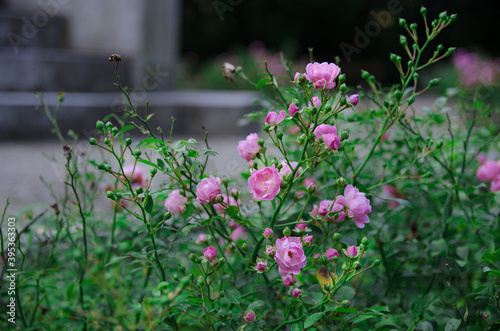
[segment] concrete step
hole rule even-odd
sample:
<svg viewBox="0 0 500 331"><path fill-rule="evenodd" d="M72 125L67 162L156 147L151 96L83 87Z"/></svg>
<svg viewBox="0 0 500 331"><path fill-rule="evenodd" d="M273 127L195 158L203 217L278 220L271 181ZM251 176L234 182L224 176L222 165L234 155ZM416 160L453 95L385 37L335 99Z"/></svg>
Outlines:
<svg viewBox="0 0 500 331"><path fill-rule="evenodd" d="M156 113L151 120L151 128L161 126L164 132L169 131L171 124L171 117L176 117L176 122L174 132L178 134L202 138L207 129L212 136L223 136L230 135L243 136L259 129L259 124L240 126L240 119L246 113L260 109L254 102L258 96L256 92L240 91L206 91L181 90L162 92L150 92L146 94L131 94L132 100L138 107L138 112L144 114L146 101L149 100L149 113ZM25 92L0 92L0 141L8 141L14 139L52 139L51 124L45 115L35 111L35 107L40 106L40 102L33 93ZM64 133L71 129L80 134L81 138L90 138L93 134L96 121L113 112L119 115L123 114L122 107L123 96L119 92L111 93L89 93L67 92L64 97L64 101L59 112L59 122L61 130ZM52 110L57 103L58 93L51 92L43 95Z"/></svg>

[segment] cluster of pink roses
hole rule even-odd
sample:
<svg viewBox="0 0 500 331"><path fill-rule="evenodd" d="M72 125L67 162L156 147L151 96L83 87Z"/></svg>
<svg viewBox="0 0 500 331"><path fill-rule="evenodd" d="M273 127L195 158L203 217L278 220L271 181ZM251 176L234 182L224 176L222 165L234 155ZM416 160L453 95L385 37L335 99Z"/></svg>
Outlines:
<svg viewBox="0 0 500 331"><path fill-rule="evenodd" d="M470 53L463 49L458 49L453 56L453 63L455 67L459 72L463 87L470 87L482 84L488 86L492 84L497 79L500 72L500 64L498 61L488 60L481 60L478 54Z"/></svg>
<svg viewBox="0 0 500 331"><path fill-rule="evenodd" d="M346 215L354 220L357 227L364 228L365 224L369 222L367 214L371 212L370 200L366 198L365 193L361 193L357 188L352 185L349 185L345 188L344 195L340 195L334 200L325 200L321 201L319 207L315 204L311 213L311 217L326 216L332 213L338 212L337 217L333 216L327 217L326 220L340 222L345 220Z"/></svg>
<svg viewBox="0 0 500 331"><path fill-rule="evenodd" d="M500 191L500 160L496 161L488 160L487 162L484 157L485 156L481 156L480 159L481 166L478 169L476 173L478 179L483 182L487 182L490 181L490 192L495 192Z"/></svg>

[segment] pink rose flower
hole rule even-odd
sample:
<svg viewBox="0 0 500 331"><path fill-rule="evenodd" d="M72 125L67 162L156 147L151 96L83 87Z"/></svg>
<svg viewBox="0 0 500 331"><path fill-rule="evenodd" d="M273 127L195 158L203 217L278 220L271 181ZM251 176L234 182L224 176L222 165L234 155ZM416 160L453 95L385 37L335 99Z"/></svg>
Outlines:
<svg viewBox="0 0 500 331"><path fill-rule="evenodd" d="M365 197L365 193L360 193L359 190L352 185L349 185L345 188L344 195L339 195L334 203L342 205L348 208L347 215L354 220L356 226L360 228L364 228L365 224L369 222L369 218L366 214L371 213L371 208L370 201Z"/></svg>
<svg viewBox="0 0 500 331"><path fill-rule="evenodd" d="M282 277L288 274L292 274L296 275L300 274L302 268L305 267L307 263L307 259L304 253L300 237L284 237L276 240L276 255L273 257L279 266L279 273Z"/></svg>
<svg viewBox="0 0 500 331"><path fill-rule="evenodd" d="M217 250L215 247L211 246L208 246L203 252L204 257L209 260L212 260L216 258L217 256Z"/></svg>
<svg viewBox="0 0 500 331"><path fill-rule="evenodd" d="M198 244L199 244L203 243L207 241L208 237L206 234L199 234L198 238L196 242Z"/></svg>
<svg viewBox="0 0 500 331"><path fill-rule="evenodd" d="M205 178L201 180L201 181L197 186L197 201L201 203L209 203L214 201L221 195L220 182L220 178L216 178L211 175L210 174L209 178Z"/></svg>
<svg viewBox="0 0 500 331"><path fill-rule="evenodd" d="M336 64L332 63L322 62L324 63L313 62L315 63L309 63L306 67L306 79L313 83L317 89L331 89L337 85L334 81L340 73L340 68Z"/></svg>
<svg viewBox="0 0 500 331"><path fill-rule="evenodd" d="M168 211L169 212L173 214L174 213L184 213L186 209L185 203L187 202L187 198L181 194L180 195L180 190L177 189L170 192L164 204Z"/></svg>
<svg viewBox="0 0 500 331"><path fill-rule="evenodd" d="M256 266L256 270L260 272L261 272L265 271L267 267L266 263L262 262L258 262Z"/></svg>
<svg viewBox="0 0 500 331"><path fill-rule="evenodd" d="M133 191L134 190L140 186L144 188L147 186L147 182L144 175L144 171L141 167L132 165L128 165L123 167L123 171L125 176L128 178L132 186Z"/></svg>
<svg viewBox="0 0 500 331"><path fill-rule="evenodd" d="M300 109L295 104L291 103L288 109L288 112L290 116L292 116L296 113L300 111Z"/></svg>
<svg viewBox="0 0 500 331"><path fill-rule="evenodd" d="M490 192L495 192L500 191L500 175L497 175L492 181L490 185Z"/></svg>
<svg viewBox="0 0 500 331"><path fill-rule="evenodd" d="M294 82L298 83L300 78L303 74L302 74L298 72L296 72L294 78Z"/></svg>
<svg viewBox="0 0 500 331"><path fill-rule="evenodd" d="M266 254L271 257L274 257L276 253L276 249L272 246L271 245L267 245L266 248Z"/></svg>
<svg viewBox="0 0 500 331"><path fill-rule="evenodd" d="M483 163L478 169L476 173L478 179L483 182L491 180L497 176L500 172L500 166L494 161L489 160Z"/></svg>
<svg viewBox="0 0 500 331"><path fill-rule="evenodd" d="M346 255L349 257L353 258L357 256L358 254L357 247L353 246L350 246L347 248Z"/></svg>
<svg viewBox="0 0 500 331"><path fill-rule="evenodd" d="M292 292L292 294L294 298L298 298L302 293L302 291L301 290L296 288L296 290L295 288Z"/></svg>
<svg viewBox="0 0 500 331"><path fill-rule="evenodd" d="M292 170L296 168L298 164L298 162L292 161L294 162L290 162L291 168L285 160L281 160L282 167L280 171L279 172L280 177L283 179L287 176L291 175L292 174ZM296 178L299 174L299 173L303 171L303 167L299 167L296 172L294 178Z"/></svg>
<svg viewBox="0 0 500 331"><path fill-rule="evenodd" d="M312 99L312 104L310 103L307 105L310 107L314 106L315 107L318 109L321 107L321 103L320 99L316 96L315 95Z"/></svg>
<svg viewBox="0 0 500 331"><path fill-rule="evenodd" d="M328 221L332 221L341 222L345 220L345 212L339 210L343 210L343 206L337 203L332 200L324 200L320 202L320 206L314 205L311 214L312 217L323 216L323 217L331 213L340 211L336 216L334 215L325 219Z"/></svg>
<svg viewBox="0 0 500 331"><path fill-rule="evenodd" d="M280 124L285 118L287 114L286 111L282 110L283 111L280 111L279 115L275 112L268 112L266 119L266 123L271 126L276 126Z"/></svg>
<svg viewBox="0 0 500 331"><path fill-rule="evenodd" d="M265 238L269 238L273 236L274 233L273 233L272 229L268 228L266 228L263 234L263 235Z"/></svg>
<svg viewBox="0 0 500 331"><path fill-rule="evenodd" d="M315 177L307 177L309 178L305 178L303 184L306 189L312 188L316 188L317 187L317 183Z"/></svg>
<svg viewBox="0 0 500 331"><path fill-rule="evenodd" d="M239 141L237 148L240 155L240 156L248 162L251 162L259 152L261 148L261 147L258 143L258 139L259 139L258 135L256 133L252 133L247 136L246 140L243 140Z"/></svg>
<svg viewBox="0 0 500 331"><path fill-rule="evenodd" d="M359 96L358 94L354 94L352 95L347 98L347 102L349 105L356 106L358 104L359 100Z"/></svg>
<svg viewBox="0 0 500 331"><path fill-rule="evenodd" d="M288 287L294 285L296 282L297 281L295 276L293 275L285 275L283 278L283 282L285 287Z"/></svg>
<svg viewBox="0 0 500 331"><path fill-rule="evenodd" d="M248 191L252 194L255 201L262 200L273 200L280 191L281 178L274 164L270 167L265 167L257 171L253 171L248 181Z"/></svg>
<svg viewBox="0 0 500 331"><path fill-rule="evenodd" d="M228 197L227 195L223 194L223 203L220 203L214 204L214 208L219 211L219 212L224 213L226 208L228 208L228 206L238 206L239 202L234 198L231 196Z"/></svg>
<svg viewBox="0 0 500 331"><path fill-rule="evenodd" d="M256 316L254 312L252 311L248 312L247 312L245 316L245 320L247 320L249 322L253 322L255 320Z"/></svg>
<svg viewBox="0 0 500 331"><path fill-rule="evenodd" d="M301 231L305 230L308 224L309 223L300 223L296 224L297 229L301 230ZM302 218L300 221L301 222L305 222Z"/></svg>
<svg viewBox="0 0 500 331"><path fill-rule="evenodd" d="M308 242L311 246L313 243L313 236L311 235L304 237L303 240L304 243Z"/></svg>
<svg viewBox="0 0 500 331"><path fill-rule="evenodd" d="M320 137L321 137L328 148L334 150L338 150L338 149L340 142L340 138L337 134L337 130L335 126L333 126L326 124L322 124L318 126L317 126L313 133L314 133L316 137L316 141L319 141Z"/></svg>
<svg viewBox="0 0 500 331"><path fill-rule="evenodd" d="M337 250L332 248L328 248L330 249L327 249L325 254L326 256L330 261L331 262L335 261L333 260L334 256L340 257L340 256Z"/></svg>

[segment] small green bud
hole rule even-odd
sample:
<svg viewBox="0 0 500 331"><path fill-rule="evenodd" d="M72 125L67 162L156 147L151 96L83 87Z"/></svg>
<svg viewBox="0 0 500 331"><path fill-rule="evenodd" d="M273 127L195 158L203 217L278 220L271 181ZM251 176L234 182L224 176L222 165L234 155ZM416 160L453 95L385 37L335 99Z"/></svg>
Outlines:
<svg viewBox="0 0 500 331"><path fill-rule="evenodd" d="M375 266L373 267L380 265L380 260L376 259L372 264L372 266Z"/></svg>
<svg viewBox="0 0 500 331"><path fill-rule="evenodd" d="M93 145L97 145L97 142L95 138L90 138L89 141L90 144Z"/></svg>
<svg viewBox="0 0 500 331"><path fill-rule="evenodd" d="M345 144L343 143L341 143L338 148L338 151L342 152L345 148Z"/></svg>
<svg viewBox="0 0 500 331"><path fill-rule="evenodd" d="M341 303L343 307L347 308L350 307L351 303L349 300L345 299L344 299Z"/></svg>
<svg viewBox="0 0 500 331"><path fill-rule="evenodd" d="M291 229L287 226L286 226L283 231L283 235L288 237L289 236L291 235Z"/></svg>
<svg viewBox="0 0 500 331"><path fill-rule="evenodd" d="M405 36L401 35L400 38L400 44L404 47L408 46L407 45L407 38Z"/></svg>
<svg viewBox="0 0 500 331"><path fill-rule="evenodd" d="M143 193L144 190L143 189L141 186L138 186L136 189L136 193L139 194Z"/></svg>
<svg viewBox="0 0 500 331"><path fill-rule="evenodd" d="M366 80L368 79L370 75L367 71L363 70L361 70L361 75L362 79Z"/></svg>
<svg viewBox="0 0 500 331"><path fill-rule="evenodd" d="M248 248L248 244L245 242L244 241L241 245L241 247L245 252Z"/></svg>
<svg viewBox="0 0 500 331"><path fill-rule="evenodd" d="M185 274L185 267L181 264L178 265L178 270L183 274Z"/></svg>
<svg viewBox="0 0 500 331"><path fill-rule="evenodd" d="M400 57L402 56L397 56L396 59L396 63L401 63L402 58Z"/></svg>
<svg viewBox="0 0 500 331"><path fill-rule="evenodd" d="M154 177L156 175L157 171L157 169L155 168L151 168L150 173L151 173L151 177Z"/></svg>
<svg viewBox="0 0 500 331"><path fill-rule="evenodd" d="M237 75L241 73L243 70L242 66L238 66L235 68L235 72Z"/></svg>
<svg viewBox="0 0 500 331"><path fill-rule="evenodd" d="M326 255L325 254L321 254L320 260L323 265L327 265L331 262L330 261Z"/></svg>
<svg viewBox="0 0 500 331"><path fill-rule="evenodd" d="M418 46L416 43L414 44L412 44L412 49L417 50Z"/></svg>
<svg viewBox="0 0 500 331"><path fill-rule="evenodd" d="M419 74L418 73L414 73L413 75L413 79L414 81L418 81L419 77Z"/></svg>
<svg viewBox="0 0 500 331"><path fill-rule="evenodd" d="M306 134L302 134L297 138L297 142L300 144L303 144L306 140L307 136Z"/></svg>
<svg viewBox="0 0 500 331"><path fill-rule="evenodd" d="M431 24L433 28L434 27L437 26L439 23L440 22L436 19L437 20L433 20Z"/></svg>
<svg viewBox="0 0 500 331"><path fill-rule="evenodd" d="M136 150L134 153L135 157L138 158L139 158L142 153L140 150Z"/></svg>
<svg viewBox="0 0 500 331"><path fill-rule="evenodd" d="M353 263L355 269L357 270L361 269L361 265L359 261L355 261L354 264Z"/></svg>
<svg viewBox="0 0 500 331"><path fill-rule="evenodd" d="M132 139L131 138L127 138L125 141L125 143L127 147L131 145L132 143Z"/></svg>
<svg viewBox="0 0 500 331"><path fill-rule="evenodd" d="M172 277L175 281L179 281L179 275L175 273L173 275L172 273Z"/></svg>
<svg viewBox="0 0 500 331"><path fill-rule="evenodd" d="M444 143L442 139L439 139L436 144L436 148L440 148L442 147Z"/></svg>
<svg viewBox="0 0 500 331"><path fill-rule="evenodd" d="M455 47L452 47L448 48L448 49L445 54L446 56L450 56L450 55L454 54L454 53L456 49Z"/></svg>
<svg viewBox="0 0 500 331"><path fill-rule="evenodd" d="M193 279L194 281L195 276L193 274L189 274L187 277L188 279L192 281Z"/></svg>
<svg viewBox="0 0 500 331"><path fill-rule="evenodd" d="M115 135L119 132L119 129L117 127L113 127L112 130L112 134Z"/></svg>
<svg viewBox="0 0 500 331"><path fill-rule="evenodd" d="M339 100L340 105L341 107L346 105L347 103L347 97L345 98L343 98Z"/></svg>
<svg viewBox="0 0 500 331"><path fill-rule="evenodd" d="M439 15L439 19L443 21L446 21L448 18L447 12L445 10L443 13L442 11Z"/></svg>
<svg viewBox="0 0 500 331"><path fill-rule="evenodd" d="M271 130L271 126L270 126L266 123L264 123L263 126L263 131L265 132L269 132Z"/></svg>
<svg viewBox="0 0 500 331"><path fill-rule="evenodd" d="M391 53L390 56L390 61L396 63L397 55L393 53Z"/></svg>
<svg viewBox="0 0 500 331"><path fill-rule="evenodd" d="M411 31L412 30L416 30L417 28L417 24L415 23L411 23L410 26Z"/></svg>
<svg viewBox="0 0 500 331"><path fill-rule="evenodd" d="M370 76L368 80L370 81L368 82L375 83L375 76L371 75Z"/></svg>
<svg viewBox="0 0 500 331"><path fill-rule="evenodd" d="M407 23L405 19L401 18L399 18L399 23L401 27L405 28L407 27Z"/></svg>
<svg viewBox="0 0 500 331"><path fill-rule="evenodd" d="M340 241L341 237L341 236L340 234L336 232L337 233L334 233L332 237L334 241Z"/></svg>
<svg viewBox="0 0 500 331"><path fill-rule="evenodd" d="M110 199L114 200L115 198L115 193L112 191L107 191L106 194L106 196Z"/></svg>
<svg viewBox="0 0 500 331"><path fill-rule="evenodd" d="M408 105L410 105L414 103L415 101L415 96L413 95L408 99L407 103L408 101Z"/></svg>
<svg viewBox="0 0 500 331"><path fill-rule="evenodd" d="M442 52L444 50L444 46L441 44L440 43L437 47L437 51L440 52Z"/></svg>
<svg viewBox="0 0 500 331"><path fill-rule="evenodd" d="M449 22L452 23L456 21L457 19L457 14L452 14L449 19Z"/></svg>
<svg viewBox="0 0 500 331"><path fill-rule="evenodd" d="M344 131L343 133L342 131L341 137L341 141L345 140L349 138L349 131Z"/></svg>
<svg viewBox="0 0 500 331"><path fill-rule="evenodd" d="M412 60L409 60L407 64L409 68L410 67L413 67L414 63Z"/></svg>
<svg viewBox="0 0 500 331"><path fill-rule="evenodd" d="M104 144L109 146L110 142L108 138L105 138L103 141Z"/></svg>
<svg viewBox="0 0 500 331"><path fill-rule="evenodd" d="M192 253L191 252L188 256L188 259L194 262L195 262L197 257Z"/></svg>
<svg viewBox="0 0 500 331"><path fill-rule="evenodd" d="M104 165L105 170L110 171L112 169L111 165L107 164Z"/></svg>
<svg viewBox="0 0 500 331"><path fill-rule="evenodd" d="M101 131L105 130L104 129L104 123L101 121L99 119L96 123L96 128Z"/></svg>
<svg viewBox="0 0 500 331"><path fill-rule="evenodd" d="M205 281L201 275L200 277L198 277L197 281L197 285L200 286L201 286L205 285Z"/></svg>
<svg viewBox="0 0 500 331"><path fill-rule="evenodd" d="M383 104L385 108L390 108L390 104L391 105L389 101L390 100L384 100Z"/></svg>
<svg viewBox="0 0 500 331"><path fill-rule="evenodd" d="M218 262L218 267L219 267L223 266L226 262L226 259L223 257L221 257Z"/></svg>
<svg viewBox="0 0 500 331"><path fill-rule="evenodd" d="M122 198L122 194L118 192L118 193L115 194L117 200L121 199Z"/></svg>
<svg viewBox="0 0 500 331"><path fill-rule="evenodd" d="M346 81L346 77L345 74L340 74L338 77L339 84L341 84L345 82Z"/></svg>
<svg viewBox="0 0 500 331"><path fill-rule="evenodd" d="M423 14L421 15L425 17L427 13L427 9L426 8L422 6L420 10L420 13Z"/></svg>
<svg viewBox="0 0 500 331"><path fill-rule="evenodd" d="M100 170L105 170L105 166L104 163L99 163L98 165L97 163L97 168Z"/></svg>
<svg viewBox="0 0 500 331"><path fill-rule="evenodd" d="M400 100L401 99L403 95L402 91L398 90L397 89L394 93L394 97L396 100Z"/></svg>
<svg viewBox="0 0 500 331"><path fill-rule="evenodd" d="M359 247L360 250L365 250L366 246L364 244L360 244Z"/></svg>
<svg viewBox="0 0 500 331"><path fill-rule="evenodd" d="M163 220L167 220L171 218L171 216L172 216L170 212L166 212L163 217Z"/></svg>
<svg viewBox="0 0 500 331"><path fill-rule="evenodd" d="M368 245L369 242L367 237L365 236L364 236L361 241L362 244L367 245Z"/></svg>
<svg viewBox="0 0 500 331"><path fill-rule="evenodd" d="M282 140L283 137L283 133L279 131L276 131L276 136L278 140Z"/></svg>
<svg viewBox="0 0 500 331"><path fill-rule="evenodd" d="M187 286L192 282L190 281L194 280L194 277L192 274L186 277L183 277L180 282L182 287L183 287L183 288Z"/></svg>
<svg viewBox="0 0 500 331"><path fill-rule="evenodd" d="M385 169L386 169L388 165L386 162L383 162L382 166L384 170Z"/></svg>
<svg viewBox="0 0 500 331"><path fill-rule="evenodd" d="M337 178L336 182L337 186L342 187L342 186L346 185L345 179L342 177L338 177L340 178Z"/></svg>
<svg viewBox="0 0 500 331"><path fill-rule="evenodd" d="M341 84L341 87L340 85L339 90L343 93L347 91L347 86L345 84Z"/></svg>
<svg viewBox="0 0 500 331"><path fill-rule="evenodd" d="M440 78L436 78L431 80L430 80L428 84L429 89L430 88L436 86L438 86L440 81Z"/></svg>
<svg viewBox="0 0 500 331"><path fill-rule="evenodd" d="M108 130L112 130L110 129L114 126L113 125L112 123L108 121L107 123L106 121L106 126Z"/></svg>

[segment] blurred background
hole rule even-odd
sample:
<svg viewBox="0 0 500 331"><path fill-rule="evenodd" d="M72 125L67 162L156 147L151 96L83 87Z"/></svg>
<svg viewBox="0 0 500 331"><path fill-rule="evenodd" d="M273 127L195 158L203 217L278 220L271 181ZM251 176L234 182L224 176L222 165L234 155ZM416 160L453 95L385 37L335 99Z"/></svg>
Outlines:
<svg viewBox="0 0 500 331"><path fill-rule="evenodd" d="M249 79L258 80L265 60L274 74L285 75L279 64L281 50L286 58L294 63L293 70L302 72L310 57L308 49L312 48L315 61L339 62L349 85L356 86L361 82L360 69L367 69L386 85L397 81L396 71L389 59L389 52L403 54L398 38L403 32L398 23L398 18L403 17L423 28L420 6L427 6L429 19L434 19L443 11L458 14L458 21L440 35L431 51L441 42L446 48L452 46L475 52L481 57L495 60L500 50L500 27L492 1L457 0L321 1L276 0L263 2L246 0L22 0L0 0L0 168L12 170L0 179L0 198L19 195L19 202L26 198L27 188L38 176L25 179L25 186L17 188L33 164L50 164L36 159L44 151L52 149L62 156L51 132L51 124L43 114L34 110L41 103L32 92L43 92L49 107L55 107L61 90L66 94L59 115L62 132L72 129L85 141L94 134L95 122L111 112L120 113L122 97L113 84L115 64L107 60L114 52L123 56L118 68L122 83L132 89L131 100L143 110L147 99L155 115L153 124L169 129L172 115L177 118L176 132L182 136L202 136L208 129L221 150L234 150L228 158L237 158L235 144L256 127L239 127L238 120L243 114L260 108L254 102L258 95L249 84L239 81L237 86L228 82L221 76L221 66L226 61L243 67ZM429 79L438 76L443 77L441 89L458 84L458 74L449 59L427 73ZM32 201L40 193L34 190ZM285 83L290 79L285 77L280 80ZM23 171L23 177L15 174Z"/></svg>

